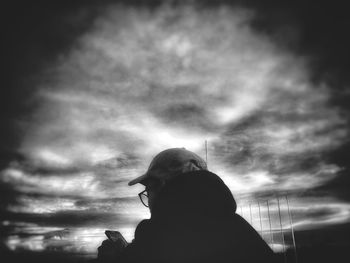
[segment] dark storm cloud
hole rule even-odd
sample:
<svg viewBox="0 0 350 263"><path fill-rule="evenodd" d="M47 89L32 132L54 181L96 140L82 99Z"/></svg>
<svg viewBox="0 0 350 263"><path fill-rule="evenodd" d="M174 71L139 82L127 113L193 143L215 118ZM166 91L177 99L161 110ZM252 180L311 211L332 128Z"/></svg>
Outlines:
<svg viewBox="0 0 350 263"><path fill-rule="evenodd" d="M260 32L264 32L286 48L298 54L307 56L311 58L310 65L312 69L311 74L313 80L318 83L328 83L332 88L330 89L331 95L329 103L337 107L338 109L349 122L350 111L349 104L350 94L349 90L350 82L348 71L350 67L350 53L348 49L350 45L350 37L347 32L350 25L350 18L348 14L345 0L334 3L330 1L318 1L316 5L307 1L278 1L270 0L268 1L239 1L244 5L251 7L258 12L256 17L255 15L252 25ZM350 200L349 191L350 184L349 177L349 162L346 157L350 154L349 140L344 140L343 145L329 153L324 157L344 168L335 179L322 189L328 188L335 194L346 200Z"/></svg>
<svg viewBox="0 0 350 263"><path fill-rule="evenodd" d="M17 197L20 193L20 192L16 190L12 184L5 183L1 182L0 185L1 200L0 201L0 210L3 211L5 210L8 204L16 204L17 202Z"/></svg>
<svg viewBox="0 0 350 263"><path fill-rule="evenodd" d="M335 178L335 174L345 168L331 165L338 162L331 161L329 157L337 148L341 147L347 133L347 123L335 112L323 107L327 102L325 95L316 94L311 91L306 92L301 90L297 91L292 85L289 90L275 90L260 109L244 118L227 125L226 131L222 134L222 140L214 143L212 157L224 159L226 163L234 164L236 170L243 174L247 171L252 171L264 169L273 175L279 175L274 180L279 184L286 180L292 182L298 183L298 176L304 177L307 181L322 184ZM281 186L282 191L287 190ZM315 180L311 178L319 178Z"/></svg>
<svg viewBox="0 0 350 263"><path fill-rule="evenodd" d="M1 18L2 28L2 67L6 74L2 80L0 95L0 120L1 124L0 137L0 144L1 170L9 161L13 160L13 153L16 152L23 134L27 130L33 111L38 107L40 100L36 97L37 85L39 77L38 73L50 63L55 60L61 52L65 52L71 47L77 36L81 35L90 25L93 20L94 16L98 13L97 10L84 8L79 1L68 5L56 2L38 1L34 4L21 1L5 1L2 8L2 14Z"/></svg>
<svg viewBox="0 0 350 263"><path fill-rule="evenodd" d="M54 164L35 159L36 158L26 158L22 155L20 159L14 157L11 162L8 166L9 167L20 170L31 175L36 176L48 177L49 176L66 176L68 177L77 174L90 171L100 174L113 171L129 169L135 167L139 165L139 159L134 155L130 153L123 153L122 155L104 160L93 165L83 164L64 165L62 164ZM107 132L111 135L111 130ZM103 133L102 136L107 137ZM114 137L116 136L114 133Z"/></svg>
<svg viewBox="0 0 350 263"><path fill-rule="evenodd" d="M192 103L175 103L171 105L164 105L164 109L159 109L159 115L165 122L175 126L177 125L184 126L188 125L192 129L206 130L208 131L215 130L216 126L215 121L214 123L207 108L209 106L205 103L201 104L200 101L198 104Z"/></svg>
<svg viewBox="0 0 350 263"><path fill-rule="evenodd" d="M51 166L43 163L41 164L35 164L29 161L25 161L27 162L13 162L11 163L11 167L15 167L33 175L48 176L52 175L52 176L56 175L63 176L70 176L73 174L84 171L83 167L67 167Z"/></svg>
<svg viewBox="0 0 350 263"><path fill-rule="evenodd" d="M37 251L48 250L87 253L95 252L98 246L105 237L103 233L106 228L112 229L116 227L123 232L126 238L131 239L128 233L124 233L125 228L133 228L139 220L132 214L127 215L108 211L103 212L92 209L84 210L63 210L53 213L20 213L6 212L1 214L2 224L0 227L0 232L4 235L2 240L10 250L20 249Z"/></svg>
<svg viewBox="0 0 350 263"><path fill-rule="evenodd" d="M296 33L296 39L290 43L286 42L294 39L288 38L287 39L279 38L282 44L288 45L289 48L306 55L313 57L313 66L315 79L322 81L335 81L334 91L347 87L342 85L348 83L349 79L348 74L344 74L349 65L349 53L347 50L350 43L350 37L345 33L350 24L350 20L346 11L346 3L338 0L336 4L326 1L318 1L317 5L312 4L304 1L278 1L270 0L263 3L256 1L248 1L250 5L258 11L255 25L258 30L264 30L276 38L287 35L288 37L288 27Z"/></svg>
<svg viewBox="0 0 350 263"><path fill-rule="evenodd" d="M326 185L321 186L314 190L316 190L320 192L325 192L330 193L335 196L343 200L348 200L350 199L349 194L350 178L348 165L344 170L340 171L338 176L333 180Z"/></svg>
<svg viewBox="0 0 350 263"><path fill-rule="evenodd" d="M309 198L303 199L303 203L298 204L295 208L293 215L293 219L296 223L296 227L300 229L308 229L302 226L309 225L309 229L316 228L320 228L338 224L347 223L350 212L349 211L350 206L347 202L340 203L335 199L331 199L327 196L323 196L324 200L328 200L325 203L317 205L314 204L315 199Z"/></svg>
<svg viewBox="0 0 350 263"><path fill-rule="evenodd" d="M78 208L81 207L89 207L92 209L99 211L109 210L110 211L115 206L119 207L124 205L124 206L129 204L132 203L138 203L139 199L140 198L134 196L134 197L111 198L105 198L85 199L78 200L74 203Z"/></svg>
<svg viewBox="0 0 350 263"><path fill-rule="evenodd" d="M71 211L73 210L64 211L64 210L53 213L20 213L6 212L1 215L1 220L8 220L12 222L24 222L33 223L37 224L41 226L60 227L102 227L108 225L123 225L132 223L138 221L135 217L122 214L107 212L103 212L92 209L91 210L87 209L88 210L83 210Z"/></svg>
<svg viewBox="0 0 350 263"><path fill-rule="evenodd" d="M268 149L271 137L266 133L265 129L274 129L278 133L279 128L291 132L291 136L287 137L286 143L295 144L299 144L309 138L311 138L316 141L320 141L332 136L334 141L328 144L339 142L346 127L340 123L338 127L333 123L328 126L324 121L324 116L320 116L321 125L322 127L314 129L306 129L308 125L307 123L310 122L310 128L313 127L311 123L317 121L317 117L318 113L308 113L299 115L295 112L291 112L286 114L261 110L237 122L231 124L223 134L222 137L227 144L213 146L218 147L217 152L224 151L228 154L224 156L237 164L241 161L251 158L257 158L261 159L261 166L265 163L267 167L271 165L267 160L272 160L276 157L284 159L286 164L283 168L287 173L294 166L294 170L303 170L308 168L310 163L318 159L323 159L323 153L317 148L310 147L303 150L303 156L296 152L290 152L289 149L285 149L285 152L273 152ZM292 132L294 128L299 127L306 124L305 131L296 132ZM304 161L297 166L295 166L300 160Z"/></svg>

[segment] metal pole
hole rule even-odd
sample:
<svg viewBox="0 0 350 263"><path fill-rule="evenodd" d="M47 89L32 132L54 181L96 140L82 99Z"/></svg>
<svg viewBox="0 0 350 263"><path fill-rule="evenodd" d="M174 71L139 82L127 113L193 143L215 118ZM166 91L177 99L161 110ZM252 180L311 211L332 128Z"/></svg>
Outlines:
<svg viewBox="0 0 350 263"><path fill-rule="evenodd" d="M261 234L263 237L263 229L262 224L261 213L260 204L258 200L259 217L260 221L260 226Z"/></svg>
<svg viewBox="0 0 350 263"><path fill-rule="evenodd" d="M253 225L252 216L251 203L249 203L250 215L250 221L251 225Z"/></svg>
<svg viewBox="0 0 350 263"><path fill-rule="evenodd" d="M240 206L241 215L243 218L243 211L242 206Z"/></svg>
<svg viewBox="0 0 350 263"><path fill-rule="evenodd" d="M208 167L208 153L207 144L207 140L205 140L205 147L206 159L206 163Z"/></svg>
<svg viewBox="0 0 350 263"><path fill-rule="evenodd" d="M269 223L270 236L271 240L272 248L273 250L274 244L274 240L273 236L272 227L270 214L269 203L267 199L266 203L267 202L268 215Z"/></svg>
<svg viewBox="0 0 350 263"><path fill-rule="evenodd" d="M287 202L288 214L291 228L292 234L293 245L294 249L295 257L295 263L297 263L298 262L297 257L296 243L295 240L294 229L293 225L292 216L290 212L288 196L286 195L285 197Z"/></svg>
<svg viewBox="0 0 350 263"><path fill-rule="evenodd" d="M277 198L278 208L279 218L280 226L280 230L282 237L283 248L284 256L284 262L287 262L286 253L285 245L285 241L283 232L282 223L280 209L280 204L278 196Z"/></svg>

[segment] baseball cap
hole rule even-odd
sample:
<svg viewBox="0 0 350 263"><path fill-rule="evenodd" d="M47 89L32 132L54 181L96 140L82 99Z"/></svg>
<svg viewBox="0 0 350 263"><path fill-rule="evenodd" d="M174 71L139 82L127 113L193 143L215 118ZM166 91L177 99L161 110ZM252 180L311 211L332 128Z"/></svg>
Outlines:
<svg viewBox="0 0 350 263"><path fill-rule="evenodd" d="M168 180L179 174L191 171L198 170L207 170L207 165L205 161L200 157L196 154L183 148L171 148L161 152L154 157L150 164L148 169L146 173L134 179L127 184L130 186L139 183L143 184L148 178L154 178L164 180Z"/></svg>

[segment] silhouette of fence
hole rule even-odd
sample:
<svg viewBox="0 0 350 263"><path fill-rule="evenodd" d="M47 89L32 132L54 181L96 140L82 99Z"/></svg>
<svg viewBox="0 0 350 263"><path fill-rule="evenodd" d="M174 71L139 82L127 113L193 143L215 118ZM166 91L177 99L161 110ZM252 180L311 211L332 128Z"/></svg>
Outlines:
<svg viewBox="0 0 350 263"><path fill-rule="evenodd" d="M284 262L286 263L293 262L297 263L297 254L292 215L290 209L288 196L283 196L262 200L246 201L238 200L237 214L241 215L244 218L253 226L265 241L275 252L283 254Z"/></svg>

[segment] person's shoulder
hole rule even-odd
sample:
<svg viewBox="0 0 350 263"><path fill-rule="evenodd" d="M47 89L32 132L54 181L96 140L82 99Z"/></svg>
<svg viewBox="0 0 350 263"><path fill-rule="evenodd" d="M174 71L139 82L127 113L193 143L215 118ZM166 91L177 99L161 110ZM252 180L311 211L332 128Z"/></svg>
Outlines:
<svg viewBox="0 0 350 263"><path fill-rule="evenodd" d="M150 219L145 219L141 221L140 221L136 228L136 230L139 229L144 228L149 226L151 221Z"/></svg>
<svg viewBox="0 0 350 263"><path fill-rule="evenodd" d="M246 243L247 246L251 248L253 246L257 253L257 256L260 253L267 255L271 255L274 253L256 230L247 222L244 218L237 214L234 214L232 224L232 226L235 232L236 238L239 238L242 242L243 240L245 241L241 244Z"/></svg>
<svg viewBox="0 0 350 263"><path fill-rule="evenodd" d="M238 224L240 224L242 226L251 227L251 226L243 217L238 214L234 213L232 216L233 223Z"/></svg>
<svg viewBox="0 0 350 263"><path fill-rule="evenodd" d="M146 236L150 234L152 230L151 231L152 226L151 221L150 219L147 219L143 220L137 225L134 236L135 240L137 240L141 239Z"/></svg>
<svg viewBox="0 0 350 263"><path fill-rule="evenodd" d="M260 236L258 233L249 222L248 222L241 216L235 213L232 217L232 225L235 227L233 228L243 231L247 231L248 229L251 233L260 237Z"/></svg>

